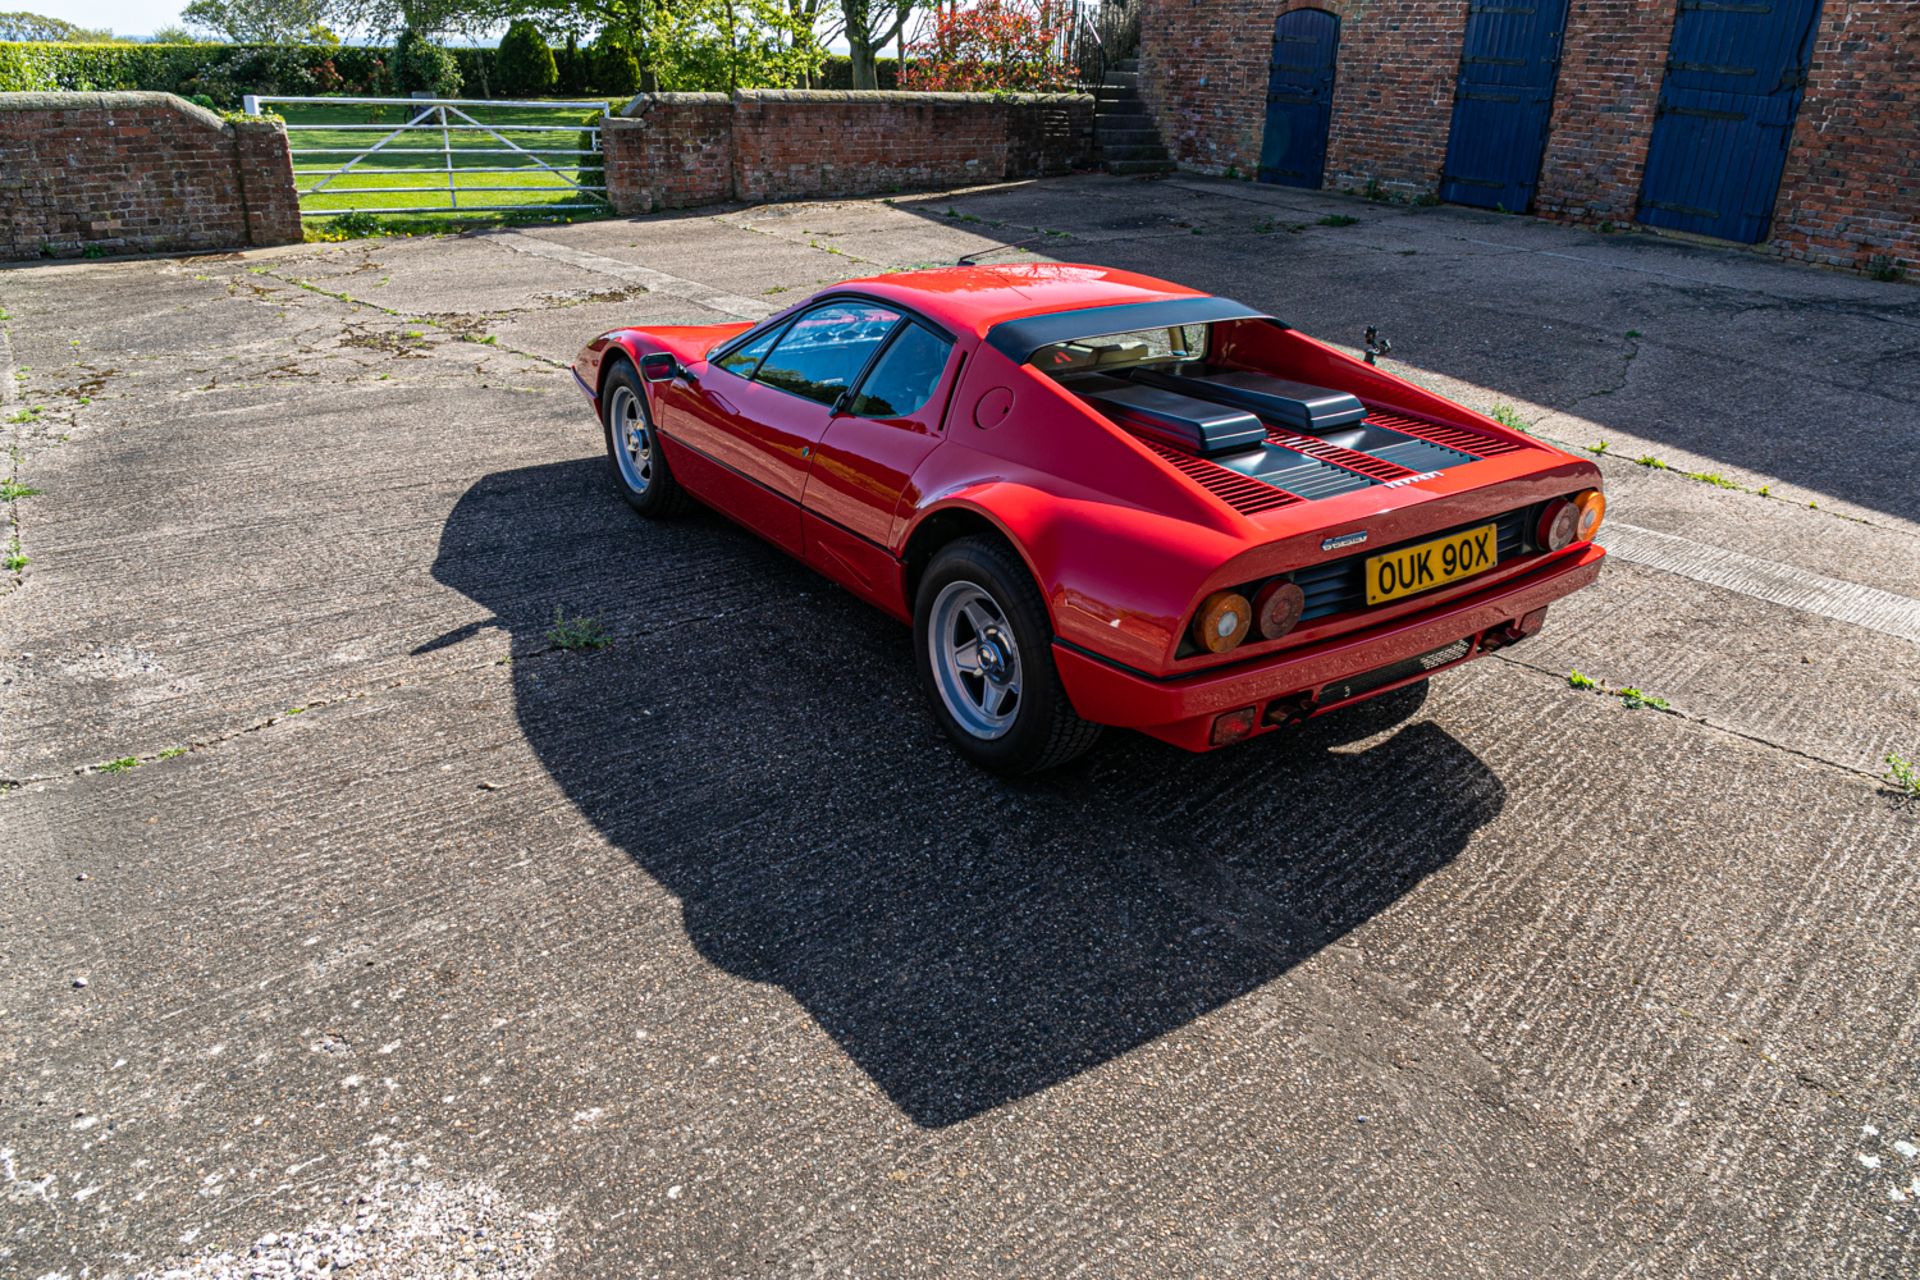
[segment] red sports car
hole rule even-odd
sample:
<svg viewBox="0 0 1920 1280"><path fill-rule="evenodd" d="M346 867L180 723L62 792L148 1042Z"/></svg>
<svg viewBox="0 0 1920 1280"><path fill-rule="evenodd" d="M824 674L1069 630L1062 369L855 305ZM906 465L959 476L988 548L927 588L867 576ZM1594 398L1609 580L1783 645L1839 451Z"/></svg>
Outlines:
<svg viewBox="0 0 1920 1280"><path fill-rule="evenodd" d="M1068 263L920 270L835 285L761 323L615 330L589 344L573 371L602 420L613 470L627 501L645 516L669 516L693 497L738 521L914 628L914 649L935 717L967 757L1009 773L1049 768L1086 751L1104 725L1136 729L1193 751L1223 746L1393 690L1537 632L1551 602L1596 580L1603 551L1591 541L1606 510L1597 467L1352 358L1240 303L1127 272Z"/></svg>

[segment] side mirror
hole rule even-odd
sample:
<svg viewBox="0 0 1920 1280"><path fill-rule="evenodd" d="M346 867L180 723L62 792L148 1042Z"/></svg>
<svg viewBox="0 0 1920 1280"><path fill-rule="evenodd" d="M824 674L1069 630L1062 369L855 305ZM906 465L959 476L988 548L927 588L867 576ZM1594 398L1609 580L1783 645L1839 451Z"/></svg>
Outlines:
<svg viewBox="0 0 1920 1280"><path fill-rule="evenodd" d="M671 354L662 352L645 355L640 360L640 372L644 381L651 383L663 383L672 381L683 372L677 358Z"/></svg>

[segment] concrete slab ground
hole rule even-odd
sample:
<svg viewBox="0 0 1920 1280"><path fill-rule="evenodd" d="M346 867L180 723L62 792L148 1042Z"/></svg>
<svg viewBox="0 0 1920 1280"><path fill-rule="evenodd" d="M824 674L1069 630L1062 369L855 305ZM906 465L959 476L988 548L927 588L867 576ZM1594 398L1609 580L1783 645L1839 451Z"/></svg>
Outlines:
<svg viewBox="0 0 1920 1280"><path fill-rule="evenodd" d="M1920 757L1920 413L1913 396L1920 293L1727 252L1450 209L1412 209L1215 180L1078 178L954 192L184 259L42 265L0 272L0 404L21 496L2 508L27 563L0 591L0 1274L28 1277L241 1276L324 1258L351 1276L1909 1276L1920 1272L1920 815L1879 781L1887 752ZM961 766L923 712L903 631L714 515L643 525L619 502L565 360L608 326L763 315L822 283L1013 244L1007 253L1128 266L1241 298L1350 349L1370 322L1394 339L1391 368L1578 449L1605 443L1614 554L1598 587L1557 607L1545 635L1363 716L1201 759L1119 734L1077 767L1015 786ZM546 640L555 608L600 619L614 644L585 655ZM1668 699L1667 714L1568 686L1573 669Z"/></svg>

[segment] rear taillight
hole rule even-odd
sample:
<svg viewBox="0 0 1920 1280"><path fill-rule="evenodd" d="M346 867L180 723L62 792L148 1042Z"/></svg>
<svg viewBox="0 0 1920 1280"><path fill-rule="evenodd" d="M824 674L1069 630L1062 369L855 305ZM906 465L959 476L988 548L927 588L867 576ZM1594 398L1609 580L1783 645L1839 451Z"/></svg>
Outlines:
<svg viewBox="0 0 1920 1280"><path fill-rule="evenodd" d="M1581 491L1574 496L1572 502L1579 512L1576 537L1580 540L1591 541L1597 534L1606 515L1606 499L1601 490L1594 488Z"/></svg>
<svg viewBox="0 0 1920 1280"><path fill-rule="evenodd" d="M1299 622L1304 611L1305 599L1303 590L1293 582L1285 579L1274 579L1263 585L1254 595L1253 606L1255 624L1261 637L1268 640L1278 639L1289 633Z"/></svg>
<svg viewBox="0 0 1920 1280"><path fill-rule="evenodd" d="M1245 597L1233 591L1218 591L1206 598L1192 623L1191 635L1195 644L1212 653L1219 654L1231 651L1246 639L1251 629L1252 609Z"/></svg>
<svg viewBox="0 0 1920 1280"><path fill-rule="evenodd" d="M1555 499L1547 504L1540 517L1535 538L1546 551L1558 551L1570 545L1579 533L1580 512L1574 503L1565 499Z"/></svg>

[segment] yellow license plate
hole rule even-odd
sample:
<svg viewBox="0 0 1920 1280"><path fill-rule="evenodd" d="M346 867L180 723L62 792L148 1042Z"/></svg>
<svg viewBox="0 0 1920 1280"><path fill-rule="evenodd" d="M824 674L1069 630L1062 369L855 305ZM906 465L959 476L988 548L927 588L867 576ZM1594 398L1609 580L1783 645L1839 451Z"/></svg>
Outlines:
<svg viewBox="0 0 1920 1280"><path fill-rule="evenodd" d="M1495 566L1498 560L1496 525L1490 524L1431 541L1368 558L1365 567L1367 604L1373 605L1408 596L1480 573Z"/></svg>

